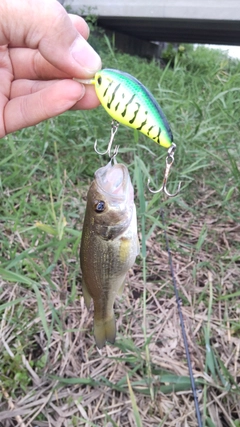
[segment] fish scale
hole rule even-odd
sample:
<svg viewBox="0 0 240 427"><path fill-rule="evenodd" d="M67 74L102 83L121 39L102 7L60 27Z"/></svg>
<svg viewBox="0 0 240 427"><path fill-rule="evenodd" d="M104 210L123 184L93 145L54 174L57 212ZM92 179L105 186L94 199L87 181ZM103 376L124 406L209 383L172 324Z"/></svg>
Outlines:
<svg viewBox="0 0 240 427"><path fill-rule="evenodd" d="M129 74L118 70L110 69L103 69L96 73L95 77L92 81L95 85L96 93L102 105L112 118L118 122L135 129L141 132L157 143L167 148L171 147L173 140L172 133L168 122L161 108L153 96L143 84L135 78Z"/></svg>

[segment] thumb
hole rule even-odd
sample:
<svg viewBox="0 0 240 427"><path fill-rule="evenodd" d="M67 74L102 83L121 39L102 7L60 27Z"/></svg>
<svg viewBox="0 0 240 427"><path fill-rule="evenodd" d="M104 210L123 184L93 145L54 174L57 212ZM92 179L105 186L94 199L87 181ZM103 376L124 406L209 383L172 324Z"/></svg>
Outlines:
<svg viewBox="0 0 240 427"><path fill-rule="evenodd" d="M40 1L32 0L21 0L21 2L17 2L9 0L2 0L0 6L0 44L7 44L12 47L27 47L33 49L38 49L42 56L50 63L62 71L74 77L79 77L86 78L95 74L101 67L101 61L99 56L87 42L81 34L81 28L78 27L79 33L76 29L67 13L57 0L44 0ZM82 34L86 32L86 23L82 19Z"/></svg>

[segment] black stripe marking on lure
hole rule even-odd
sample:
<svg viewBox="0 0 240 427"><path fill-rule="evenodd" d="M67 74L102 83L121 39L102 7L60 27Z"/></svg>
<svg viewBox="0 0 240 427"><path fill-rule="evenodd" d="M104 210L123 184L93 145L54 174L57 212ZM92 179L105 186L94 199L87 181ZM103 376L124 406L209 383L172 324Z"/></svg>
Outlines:
<svg viewBox="0 0 240 427"><path fill-rule="evenodd" d="M143 127L147 124L147 118L148 117L146 117L146 118L137 129L137 130L141 131ZM148 111L145 111L145 115L147 116L148 113Z"/></svg>
<svg viewBox="0 0 240 427"><path fill-rule="evenodd" d="M110 110L112 102L114 101L115 95L117 91L121 85L121 83L119 83L114 90L112 94L112 96L111 100L107 103L107 106Z"/></svg>
<svg viewBox="0 0 240 427"><path fill-rule="evenodd" d="M103 97L105 97L107 93L107 92L111 86L113 82L112 80L107 87L103 95Z"/></svg>
<svg viewBox="0 0 240 427"><path fill-rule="evenodd" d="M115 107L115 111L117 111L119 107L120 103L119 101ZM126 94L122 93L122 99L124 99L125 95Z"/></svg>
<svg viewBox="0 0 240 427"><path fill-rule="evenodd" d="M158 134L154 137L153 138L153 139L157 139L157 141L160 145L160 139L161 129L159 126L159 130Z"/></svg>
<svg viewBox="0 0 240 427"><path fill-rule="evenodd" d="M124 111L121 113L122 117L125 117L127 111L127 107L131 104L135 96L135 93L128 102L125 107Z"/></svg>
<svg viewBox="0 0 240 427"><path fill-rule="evenodd" d="M152 130L154 126L153 125L149 127L151 128L148 129L147 135L149 136L151 131Z"/></svg>
<svg viewBox="0 0 240 427"><path fill-rule="evenodd" d="M134 115L132 119L130 120L129 121L130 124L133 124L140 109L141 104L137 103L136 102L137 107L136 112L135 110Z"/></svg>

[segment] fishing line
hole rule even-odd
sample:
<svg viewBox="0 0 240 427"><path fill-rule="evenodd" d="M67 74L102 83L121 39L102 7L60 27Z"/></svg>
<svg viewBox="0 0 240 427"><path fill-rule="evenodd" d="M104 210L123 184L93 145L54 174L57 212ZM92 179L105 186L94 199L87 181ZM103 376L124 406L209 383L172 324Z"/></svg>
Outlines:
<svg viewBox="0 0 240 427"><path fill-rule="evenodd" d="M182 334L185 350L187 361L190 378L191 386L194 400L195 408L196 415L199 427L202 427L202 423L199 404L196 386L192 368L191 360L190 356L188 343L186 333L182 311L181 306L181 298L180 298L175 276L172 259L171 251L169 246L169 242L168 235L166 229L166 225L164 217L164 212L161 208L160 215L164 228L164 232L166 247L168 254L170 270L172 278L177 305L180 322L181 326Z"/></svg>

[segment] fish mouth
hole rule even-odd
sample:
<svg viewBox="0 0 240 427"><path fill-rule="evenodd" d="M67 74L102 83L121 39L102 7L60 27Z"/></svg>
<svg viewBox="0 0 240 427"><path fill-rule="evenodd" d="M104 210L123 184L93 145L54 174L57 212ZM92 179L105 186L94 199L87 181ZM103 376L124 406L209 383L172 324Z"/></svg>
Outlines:
<svg viewBox="0 0 240 427"><path fill-rule="evenodd" d="M128 199L131 194L133 199L133 188L131 192L131 187L132 187L130 178L129 173L126 166L122 164L116 164L112 165L112 160L106 166L101 168L96 171L95 176L98 186L106 195L110 196L119 200L123 200Z"/></svg>

